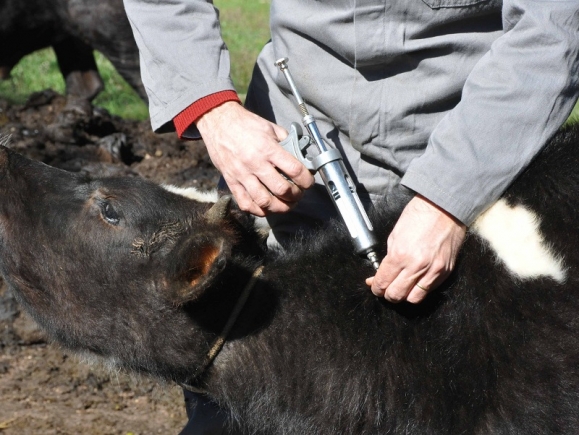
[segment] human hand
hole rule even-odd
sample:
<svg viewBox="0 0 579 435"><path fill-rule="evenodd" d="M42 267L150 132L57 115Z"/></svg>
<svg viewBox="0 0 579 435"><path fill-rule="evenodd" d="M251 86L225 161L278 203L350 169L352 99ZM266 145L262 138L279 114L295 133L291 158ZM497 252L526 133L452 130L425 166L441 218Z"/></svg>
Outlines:
<svg viewBox="0 0 579 435"><path fill-rule="evenodd" d="M281 127L266 120L252 113L236 102L226 102L203 115L196 124L202 136L212 162L221 173L241 209L257 216L263 216L271 212L286 212L301 198L304 189L310 188L314 181L313 177L303 164L280 146L279 142L287 137L287 131ZM279 171L291 179L293 183L282 176Z"/></svg>
<svg viewBox="0 0 579 435"><path fill-rule="evenodd" d="M367 279L366 283L376 296L382 296L389 301L397 303L405 300L411 303L421 302L429 292L441 284L454 268L456 258L465 236L466 226L422 196L417 195L406 206L388 239L387 246L387 255L382 262L375 276Z"/></svg>

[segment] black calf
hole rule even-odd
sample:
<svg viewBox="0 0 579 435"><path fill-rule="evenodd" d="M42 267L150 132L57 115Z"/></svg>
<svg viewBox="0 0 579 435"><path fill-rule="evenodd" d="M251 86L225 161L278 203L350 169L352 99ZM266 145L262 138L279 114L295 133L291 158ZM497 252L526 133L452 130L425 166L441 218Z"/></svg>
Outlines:
<svg viewBox="0 0 579 435"><path fill-rule="evenodd" d="M438 434L575 433L579 425L579 304L576 290L579 278L579 229L579 132L575 129L560 134L492 209L480 218L469 233L453 275L421 305L392 305L372 295L363 280L373 272L370 265L350 252L348 236L339 223L307 240L297 242L287 253L265 252L261 237L251 229L250 219L221 200L212 208L139 179L118 178L89 180L30 161L6 149L0 153L0 269L24 305L55 339L73 350L94 353L128 369L188 384L194 383L231 411L231 417L251 432L299 434L376 433ZM207 352L223 328L243 288L259 264L265 267L222 351L199 377ZM373 216L380 238L384 241L396 217L383 210Z"/></svg>

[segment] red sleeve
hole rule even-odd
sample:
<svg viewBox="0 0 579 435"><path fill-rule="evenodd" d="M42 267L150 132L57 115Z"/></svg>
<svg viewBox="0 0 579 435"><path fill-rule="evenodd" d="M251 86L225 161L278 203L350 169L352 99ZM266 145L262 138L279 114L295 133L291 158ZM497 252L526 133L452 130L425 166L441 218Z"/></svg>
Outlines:
<svg viewBox="0 0 579 435"><path fill-rule="evenodd" d="M241 104L241 102L236 92L231 90L227 90L208 95L198 100L193 103L173 118L173 121L178 137L181 138L186 129L203 115L219 105L229 101L235 101Z"/></svg>

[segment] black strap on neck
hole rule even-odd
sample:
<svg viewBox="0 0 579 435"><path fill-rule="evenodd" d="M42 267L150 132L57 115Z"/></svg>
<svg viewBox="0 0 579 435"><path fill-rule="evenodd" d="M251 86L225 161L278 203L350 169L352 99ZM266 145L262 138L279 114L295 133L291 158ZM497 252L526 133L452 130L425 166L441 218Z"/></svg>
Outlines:
<svg viewBox="0 0 579 435"><path fill-rule="evenodd" d="M224 327L219 335L217 336L206 355L203 362L192 378L193 383L201 377L213 362L223 347L228 336L254 287L256 282L263 272L264 266L262 265L257 268L253 273L250 279L244 288L233 309ZM181 386L187 390L198 393L205 393L205 391L190 384L180 383Z"/></svg>

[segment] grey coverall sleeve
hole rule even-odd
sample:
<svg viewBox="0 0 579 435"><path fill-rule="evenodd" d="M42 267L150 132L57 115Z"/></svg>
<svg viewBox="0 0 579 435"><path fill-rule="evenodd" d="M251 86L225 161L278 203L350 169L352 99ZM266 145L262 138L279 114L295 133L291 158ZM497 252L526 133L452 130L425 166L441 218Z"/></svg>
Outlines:
<svg viewBox="0 0 579 435"><path fill-rule="evenodd" d="M506 32L494 42L489 52L478 62L465 83L460 103L443 118L433 131L424 154L413 160L401 182L406 186L426 197L468 225L501 195L508 186L527 165L568 117L579 94L579 1L505 0L503 6L503 26Z"/></svg>
<svg viewBox="0 0 579 435"><path fill-rule="evenodd" d="M140 53L142 79L149 98L151 123L154 130L159 131L178 114L192 103L205 96L224 90L235 90L230 77L230 63L228 51L221 37L217 11L211 1L191 0L123 0Z"/></svg>

